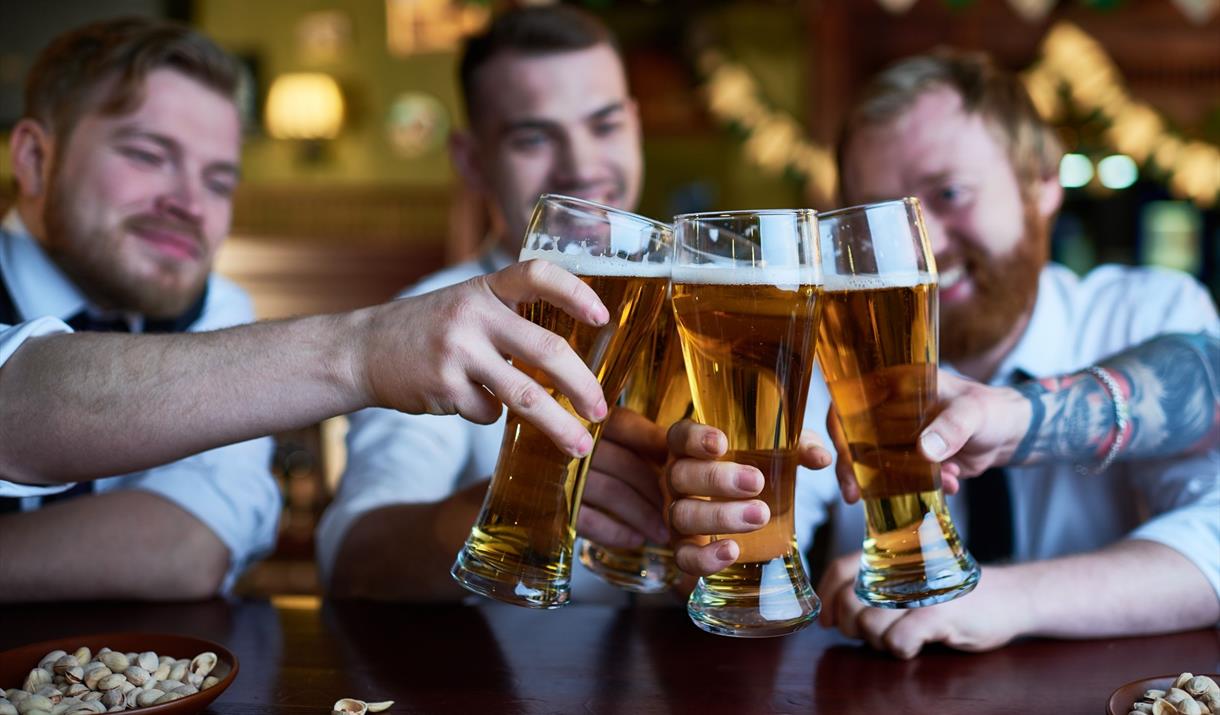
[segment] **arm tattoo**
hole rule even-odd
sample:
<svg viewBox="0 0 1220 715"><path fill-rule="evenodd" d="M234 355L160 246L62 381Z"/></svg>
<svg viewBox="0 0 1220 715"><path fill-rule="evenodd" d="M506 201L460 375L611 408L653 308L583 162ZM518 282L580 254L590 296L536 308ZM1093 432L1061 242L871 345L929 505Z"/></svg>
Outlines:
<svg viewBox="0 0 1220 715"><path fill-rule="evenodd" d="M1220 337L1201 334L1164 334L1100 362L1116 381L1128 400L1131 417L1118 458L1128 460L1152 458L1202 451L1220 443ZM1115 438L1115 417L1113 401L1104 384L1089 374L1084 372L1025 383L1015 388L1029 399L1033 409L1029 428L1010 461L1015 464L1061 461L1100 462Z"/></svg>

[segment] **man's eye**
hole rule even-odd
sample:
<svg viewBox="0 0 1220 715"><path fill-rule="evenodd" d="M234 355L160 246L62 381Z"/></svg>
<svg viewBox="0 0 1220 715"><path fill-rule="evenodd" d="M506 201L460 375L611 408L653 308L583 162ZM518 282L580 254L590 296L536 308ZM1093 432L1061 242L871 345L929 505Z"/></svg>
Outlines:
<svg viewBox="0 0 1220 715"><path fill-rule="evenodd" d="M542 146L548 141L548 137L542 132L526 132L512 135L510 139L510 144L513 148L525 150L537 148Z"/></svg>
<svg viewBox="0 0 1220 715"><path fill-rule="evenodd" d="M609 136L618 132L622 127L622 122L616 121L606 121L604 122L600 122L594 125L593 130L595 134L600 137Z"/></svg>
<svg viewBox="0 0 1220 715"><path fill-rule="evenodd" d="M119 150L127 158L144 165L152 167L161 166L164 162L164 158L159 154L135 147L124 147Z"/></svg>

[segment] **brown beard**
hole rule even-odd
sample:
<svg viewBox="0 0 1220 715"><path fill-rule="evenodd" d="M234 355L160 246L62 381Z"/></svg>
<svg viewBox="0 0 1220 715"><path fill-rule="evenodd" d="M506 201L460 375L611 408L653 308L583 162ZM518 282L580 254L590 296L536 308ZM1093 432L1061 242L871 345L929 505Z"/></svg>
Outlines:
<svg viewBox="0 0 1220 715"><path fill-rule="evenodd" d="M1037 296L1039 278L1048 256L1049 223L1028 200L1024 212L1024 235L1012 252L1002 257L994 257L967 240L955 242L961 263L972 281L975 294L967 303L951 307L941 306L940 348L942 361L950 362L971 359L986 353L1011 334L1015 326L1031 311ZM945 260L946 266L958 262L956 255L953 261Z"/></svg>
<svg viewBox="0 0 1220 715"><path fill-rule="evenodd" d="M73 199L66 190L56 165L51 176L43 220L46 234L44 244L46 252L92 302L102 308L134 312L153 318L174 318L185 312L202 295L211 266L200 267L190 274L167 267L158 281L130 275L117 254L115 237L106 235L106 228L87 229L72 225L69 207ZM112 230L124 232L134 223L157 219L136 216ZM196 227L179 227L184 231L199 232Z"/></svg>

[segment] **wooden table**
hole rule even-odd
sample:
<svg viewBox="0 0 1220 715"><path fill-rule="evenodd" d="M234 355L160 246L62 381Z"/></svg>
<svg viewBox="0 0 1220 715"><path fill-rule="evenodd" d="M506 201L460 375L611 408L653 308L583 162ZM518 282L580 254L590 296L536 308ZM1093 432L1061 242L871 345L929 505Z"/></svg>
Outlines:
<svg viewBox="0 0 1220 715"><path fill-rule="evenodd" d="M575 605L549 613L490 603L475 607L326 603L301 599L270 602L171 604L68 604L0 606L0 650L43 639L119 630L166 631L221 641L239 656L239 678L208 710L215 713L326 713L338 697L396 701L393 713L925 713L948 714L1057 713L1103 714L1110 692L1125 682L1154 674L1220 671L1220 636L1215 628L1170 636L1079 642L1027 640L987 654L964 654L936 647L905 663L815 626L783 639L741 640L707 635L693 627L681 609L622 609Z"/></svg>

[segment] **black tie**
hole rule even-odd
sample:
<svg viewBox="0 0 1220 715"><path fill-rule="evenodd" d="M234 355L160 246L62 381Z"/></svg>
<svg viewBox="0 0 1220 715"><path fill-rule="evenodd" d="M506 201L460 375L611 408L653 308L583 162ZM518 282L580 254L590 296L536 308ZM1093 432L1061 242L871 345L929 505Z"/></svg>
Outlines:
<svg viewBox="0 0 1220 715"><path fill-rule="evenodd" d="M130 332L130 326L127 321L121 318L101 318L95 317L86 310L82 311L64 321L76 332Z"/></svg>
<svg viewBox="0 0 1220 715"><path fill-rule="evenodd" d="M1013 530L1012 507L1007 474L1002 468L993 467L977 477L965 480L963 485L967 514L967 548L979 563L995 563L1010 560L1013 554Z"/></svg>

